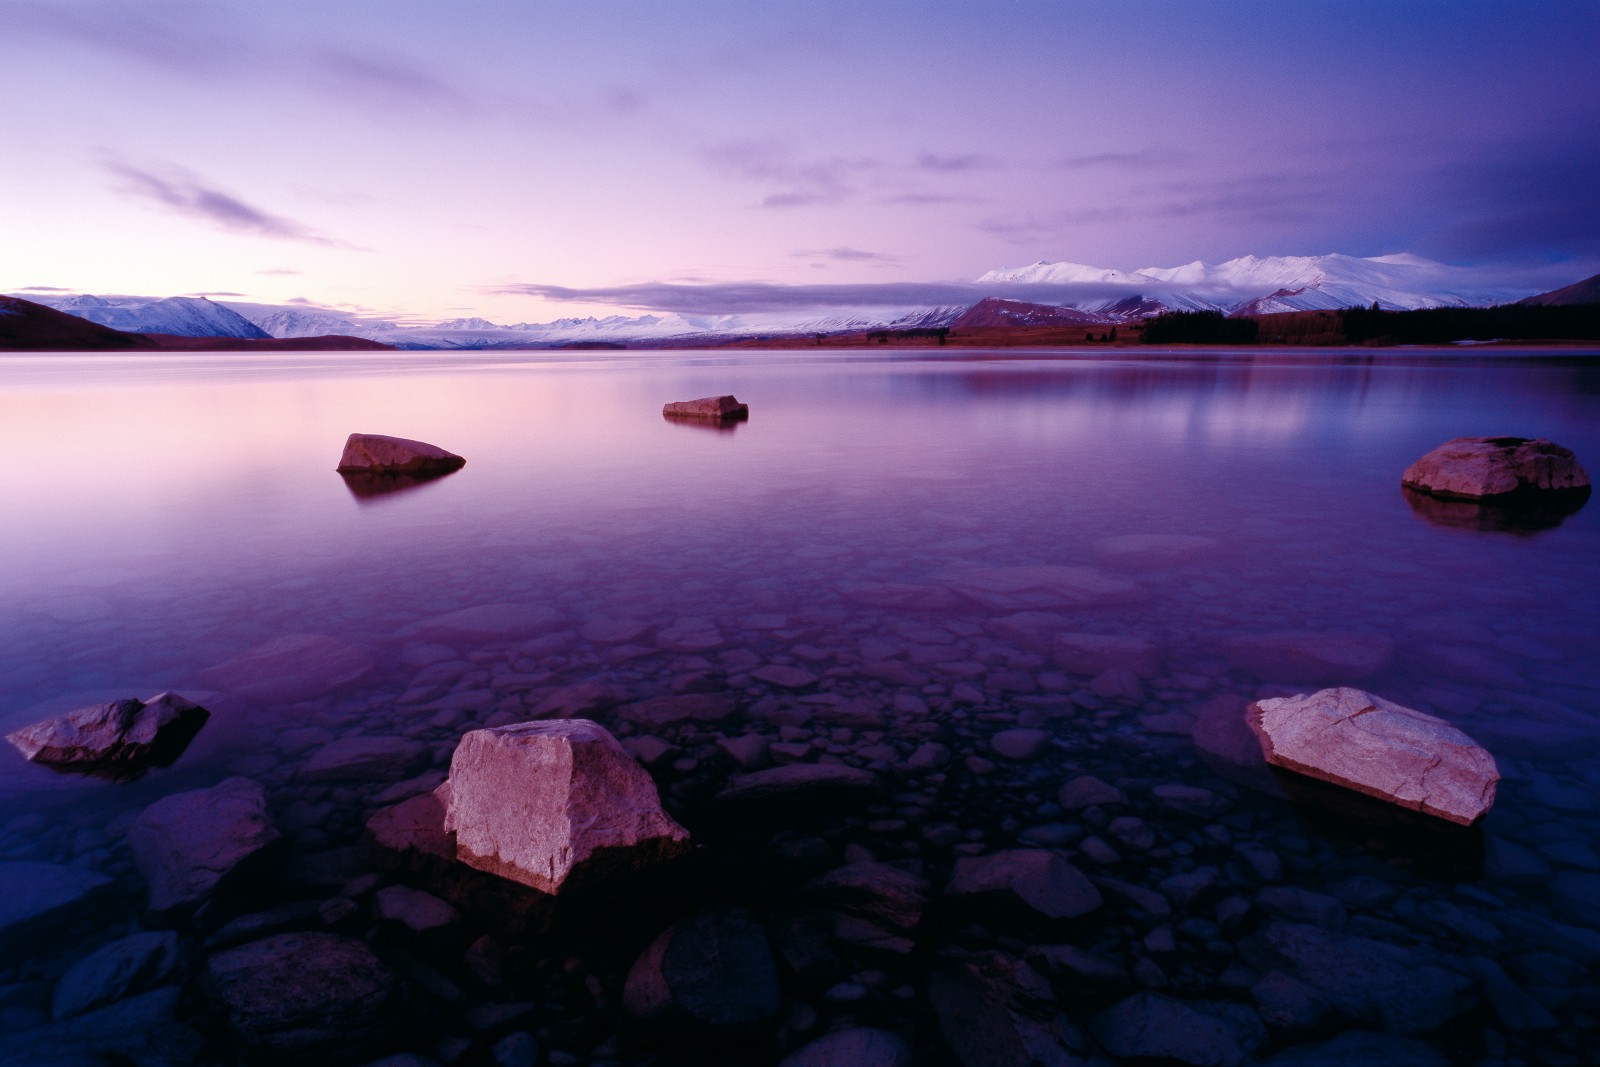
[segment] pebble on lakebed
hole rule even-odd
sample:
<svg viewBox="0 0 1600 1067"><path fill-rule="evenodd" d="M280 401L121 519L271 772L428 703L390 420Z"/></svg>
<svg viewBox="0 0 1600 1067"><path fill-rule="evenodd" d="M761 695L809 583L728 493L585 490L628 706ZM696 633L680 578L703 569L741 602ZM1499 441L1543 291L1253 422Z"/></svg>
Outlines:
<svg viewBox="0 0 1600 1067"><path fill-rule="evenodd" d="M118 779L140 777L149 766L166 766L175 761L210 717L210 711L175 693L162 693L146 701L127 699L81 708L9 733L6 739L31 761L58 769Z"/></svg>

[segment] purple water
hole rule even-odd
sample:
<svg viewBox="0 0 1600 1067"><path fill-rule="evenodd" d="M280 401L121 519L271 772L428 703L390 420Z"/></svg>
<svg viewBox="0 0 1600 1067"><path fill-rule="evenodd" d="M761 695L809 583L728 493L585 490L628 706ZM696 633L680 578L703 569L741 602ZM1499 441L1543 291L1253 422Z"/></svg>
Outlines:
<svg viewBox="0 0 1600 1067"><path fill-rule="evenodd" d="M1222 789L1191 753L1186 730L1209 701L1346 681L1453 721L1495 753L1506 779L1483 829L1487 862L1469 884L1502 905L1595 928L1597 920L1548 890L1551 878L1600 870L1593 848L1600 787L1600 515L1594 504L1539 529L1495 529L1495 517L1414 509L1400 491L1400 471L1444 439L1472 435L1548 436L1600 468L1600 366L1595 355L1146 355L1115 359L1012 351L950 355L759 353L0 357L0 453L7 457L0 539L0 731L97 700L179 690L217 712L179 762L131 784L57 775L0 750L0 856L89 866L138 885L120 840L128 818L157 797L240 773L263 780L276 804L330 803L296 785L296 770L329 735L400 734L436 746L438 767L462 728L520 719L558 687L598 680L648 699L692 674L733 692L756 728L782 711L861 699L954 727L952 779L990 731L1021 719L1046 722L1077 747L1064 758L1103 777L1182 779ZM468 457L462 472L399 493L361 498L332 470L352 430L423 439ZM1160 660L1131 688L1071 671L1001 620L1029 610L1057 613L1076 631L1142 637ZM306 663L306 678L279 691L216 667L290 634L320 635L367 667L353 682ZM1284 632L1365 642L1374 659L1349 678L1251 654L1251 641ZM817 725L809 759L838 758L889 773L920 739L891 723L871 732ZM722 430L664 421L663 402L729 392L751 405L750 421ZM1059 778L1012 795L1003 762L962 785L960 809L925 817L966 819L990 782L999 797L1052 796ZM355 811L291 830L303 850L347 841L372 799L363 794ZM1360 847L1320 840L1316 824L1283 824L1312 857L1334 848L1368 874ZM818 679L801 694L751 679L769 664L799 665ZM991 821L988 841L1060 818L1022 807ZM481 605L509 605L475 631L428 622ZM1278 801L1241 790L1233 804L1265 820L1293 818ZM1594 1004L1577 1004L1562 1025L1593 1026ZM1371 852L1371 870L1382 878L1391 858Z"/></svg>

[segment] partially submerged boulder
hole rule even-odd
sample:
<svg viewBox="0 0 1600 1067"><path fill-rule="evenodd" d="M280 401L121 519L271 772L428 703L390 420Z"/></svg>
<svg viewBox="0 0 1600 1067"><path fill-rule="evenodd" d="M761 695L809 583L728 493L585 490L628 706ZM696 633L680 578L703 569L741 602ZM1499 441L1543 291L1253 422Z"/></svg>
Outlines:
<svg viewBox="0 0 1600 1067"><path fill-rule="evenodd" d="M690 1034L739 1034L760 1030L775 1018L782 1004L779 980L765 931L750 915L735 909L718 908L694 914L662 932L631 967L624 986L622 1002L631 1016L651 1028Z"/></svg>
<svg viewBox="0 0 1600 1067"><path fill-rule="evenodd" d="M748 405L740 402L733 395L723 395L692 400L667 403L663 409L663 415L670 418L688 418L726 421L747 419L749 412Z"/></svg>
<svg viewBox="0 0 1600 1067"><path fill-rule="evenodd" d="M621 873L682 854L688 849L688 832L663 811L653 779L602 726L585 719L539 721L472 731L463 737L452 758L445 828L456 833L457 858L473 867L554 894L580 867L587 876Z"/></svg>
<svg viewBox="0 0 1600 1067"><path fill-rule="evenodd" d="M137 777L150 766L165 766L176 760L211 715L206 709L174 693L163 693L145 702L133 698L84 707L12 732L6 739L28 759L58 769L121 779Z"/></svg>
<svg viewBox="0 0 1600 1067"><path fill-rule="evenodd" d="M219 885L281 838L266 809L265 793L259 782L236 776L213 787L169 795L151 804L133 821L127 836L135 864L150 886L149 910L158 915L178 914L203 902Z"/></svg>
<svg viewBox="0 0 1600 1067"><path fill-rule="evenodd" d="M1325 689L1312 694L1259 700L1247 709L1246 719L1259 740L1268 763L1461 825L1470 825L1492 807L1499 775L1493 756L1459 730L1440 719L1387 701L1356 688Z"/></svg>
<svg viewBox="0 0 1600 1067"><path fill-rule="evenodd" d="M425 442L374 434L352 433L347 440L337 469L338 473L369 473L402 474L443 473L458 470L466 464L465 458Z"/></svg>
<svg viewBox="0 0 1600 1067"><path fill-rule="evenodd" d="M1474 500L1524 494L1529 495L1553 492L1589 493L1590 479L1571 451L1542 438L1500 437L1465 437L1453 439L1426 454L1406 469L1402 477L1402 485L1445 498Z"/></svg>

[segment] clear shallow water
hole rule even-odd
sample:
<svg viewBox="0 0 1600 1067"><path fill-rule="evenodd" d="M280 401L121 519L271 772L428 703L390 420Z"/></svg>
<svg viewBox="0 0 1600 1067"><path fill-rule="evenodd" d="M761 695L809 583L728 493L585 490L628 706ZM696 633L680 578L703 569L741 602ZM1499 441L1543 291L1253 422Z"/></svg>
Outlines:
<svg viewBox="0 0 1600 1067"><path fill-rule="evenodd" d="M7 455L0 551L0 730L96 700L173 690L206 695L216 715L177 765L122 785L53 774L0 751L0 858L46 859L129 873L120 835L128 816L159 796L242 772L264 780L280 805L330 803L297 787L296 770L331 733L402 734L434 745L439 766L462 728L519 719L560 686L599 680L646 699L688 684L731 689L753 730L800 709L859 699L899 711L874 732L816 723L809 755L893 770L936 722L955 753L949 811L925 810L927 820L972 818L992 786L990 844L1062 818L1049 799L1068 770L1228 787L1194 759L1186 729L1209 703L1345 680L1453 720L1495 752L1507 779L1483 828L1489 862L1469 883L1539 915L1574 916L1545 883L1600 868L1592 848L1600 789L1600 513L1593 504L1548 530L1478 530L1476 516L1419 514L1400 493L1399 472L1423 452L1456 435L1548 436L1600 467L1600 368L1593 358L1248 355L1104 359L1012 352L944 357L769 352L491 356L0 357L0 451ZM351 430L422 438L468 457L463 472L403 492L362 499L332 469ZM1049 643L1002 621L1022 611L1056 612L1072 631L1138 636L1155 644L1158 664L1131 688L1053 663ZM285 634L325 634L371 667L351 684L308 682L283 692L218 666ZM1072 750L1030 771L966 769L964 755L988 757L987 734L1018 722L1044 722ZM1261 636L1289 632L1303 643L1338 634L1371 654L1345 672L1259 651ZM662 402L725 392L751 404L751 421L724 431L663 421ZM344 841L372 799L362 794L347 815L302 816L293 834L304 849ZM1241 790L1231 803L1320 848L1335 848L1275 801ZM751 678L766 664L799 665L818 679L800 694ZM463 608L515 604L475 632L429 622ZM660 780L732 773L706 761Z"/></svg>

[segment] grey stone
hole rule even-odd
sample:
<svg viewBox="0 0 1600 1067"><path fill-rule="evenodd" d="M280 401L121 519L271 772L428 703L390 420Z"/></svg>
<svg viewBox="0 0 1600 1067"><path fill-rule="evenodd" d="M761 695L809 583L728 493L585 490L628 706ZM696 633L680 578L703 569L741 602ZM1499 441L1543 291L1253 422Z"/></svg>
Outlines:
<svg viewBox="0 0 1600 1067"><path fill-rule="evenodd" d="M726 804L745 805L791 803L797 805L860 800L876 795L882 789L878 778L868 771L839 764L809 764L797 763L734 777L717 798Z"/></svg>
<svg viewBox="0 0 1600 1067"><path fill-rule="evenodd" d="M51 935L54 931L93 911L113 892L113 881L101 875L74 867L28 861L0 861L0 948L14 950Z"/></svg>
<svg viewBox="0 0 1600 1067"><path fill-rule="evenodd" d="M170 931L136 933L107 944L76 963L58 981L52 994L51 1017L59 1020L82 1014L131 995L144 992L165 982L175 971L179 961L177 935Z"/></svg>
<svg viewBox="0 0 1600 1067"><path fill-rule="evenodd" d="M1181 1001L1156 992L1148 991L1134 994L1093 1017L1089 1025L1092 1034L1114 1056L1126 1058L1165 1058L1200 1067L1235 1067L1266 1040L1266 1030L1250 1008L1230 1004Z"/></svg>
<svg viewBox="0 0 1600 1067"><path fill-rule="evenodd" d="M701 419L715 421L734 421L748 418L748 405L740 402L733 395L722 395L686 401L668 402L663 409L663 416L671 418Z"/></svg>
<svg viewBox="0 0 1600 1067"><path fill-rule="evenodd" d="M1038 757L1049 745L1050 736L1046 731L1030 728L1016 728L998 732L991 737L991 748L998 754L1008 759L1020 761L1030 761Z"/></svg>
<svg viewBox="0 0 1600 1067"><path fill-rule="evenodd" d="M1304 696L1259 700L1250 708L1246 720L1258 736L1267 762L1277 766L1461 825L1470 825L1491 808L1500 774L1492 756L1459 730L1438 718L1398 705L1355 688L1336 688Z"/></svg>
<svg viewBox="0 0 1600 1067"><path fill-rule="evenodd" d="M131 698L82 708L7 734L7 740L31 761L78 772L116 778L134 778L151 765L164 766L174 761L211 715L206 709L174 693L161 693L146 702Z"/></svg>
<svg viewBox="0 0 1600 1067"><path fill-rule="evenodd" d="M166 796L145 808L128 829L128 841L136 866L149 884L151 911L161 916L198 905L229 876L260 855L281 836L267 812L265 794L259 783L236 776L208 789L190 791Z"/></svg>
<svg viewBox="0 0 1600 1067"><path fill-rule="evenodd" d="M587 719L542 721L468 732L452 757L445 828L455 833L457 857L471 866L553 894L575 873L599 879L682 854L688 847L688 833L664 812L653 780L608 731Z"/></svg>
<svg viewBox="0 0 1600 1067"><path fill-rule="evenodd" d="M652 1028L699 1033L745 1033L762 1028L776 1018L781 1004L778 976L767 939L760 925L743 912L727 908L698 913L666 929L646 950L629 971L623 991L623 1004L633 1017Z"/></svg>
<svg viewBox="0 0 1600 1067"><path fill-rule="evenodd" d="M290 634L271 640L204 672L201 676L208 684L245 696L261 699L299 700L324 695L348 686L366 676L374 665L369 653L338 638L322 634Z"/></svg>
<svg viewBox="0 0 1600 1067"><path fill-rule="evenodd" d="M1409 1038L1363 1031L1348 1031L1330 1040L1290 1047L1262 1062L1264 1067L1351 1067L1355 1065L1369 1065L1387 1067L1451 1067L1451 1061L1447 1056L1421 1041Z"/></svg>
<svg viewBox="0 0 1600 1067"><path fill-rule="evenodd" d="M425 767L432 754L426 745L400 737L370 736L338 738L324 746L310 757L300 770L300 778L309 782L366 781L401 781L414 775Z"/></svg>
<svg viewBox="0 0 1600 1067"><path fill-rule="evenodd" d="M417 933L453 928L460 924L460 916L454 907L430 893L399 885L383 887L374 894L374 912L379 919L398 923Z"/></svg>
<svg viewBox="0 0 1600 1067"><path fill-rule="evenodd" d="M1096 805L1118 805L1127 803L1127 799L1123 791L1092 775L1080 775L1063 784L1058 793L1058 801L1063 808L1072 811Z"/></svg>
<svg viewBox="0 0 1600 1067"><path fill-rule="evenodd" d="M830 1033L799 1048L781 1060L778 1067L910 1067L913 1061L912 1050L904 1039L889 1031L867 1027L851 1027Z"/></svg>
<svg viewBox="0 0 1600 1067"><path fill-rule="evenodd" d="M339 473L415 474L448 472L460 469L467 462L464 458L429 443L377 434L351 433L347 439L337 469Z"/></svg>
<svg viewBox="0 0 1600 1067"><path fill-rule="evenodd" d="M330 933L285 933L215 954L207 961L205 975L208 991L235 1036L250 1053L285 1057L352 1055L386 1044L397 1030L400 984L394 973L362 942Z"/></svg>
<svg viewBox="0 0 1600 1067"><path fill-rule="evenodd" d="M957 860L946 894L955 897L995 897L1007 900L1047 919L1066 919L1086 914L1102 906L1101 895L1092 882L1057 852L1041 849L1013 849L978 857L963 857Z"/></svg>
<svg viewBox="0 0 1600 1067"><path fill-rule="evenodd" d="M1496 437L1467 437L1453 439L1427 453L1404 471L1401 483L1408 488L1448 499L1476 500L1517 494L1584 491L1590 487L1590 479L1571 451L1542 438Z"/></svg>
<svg viewBox="0 0 1600 1067"><path fill-rule="evenodd" d="M928 979L928 999L933 1008L941 1037L963 1067L1082 1067L1086 1063L1069 1048L1062 1018L1049 984L1026 963L997 952L988 952L953 961L935 969Z"/></svg>

